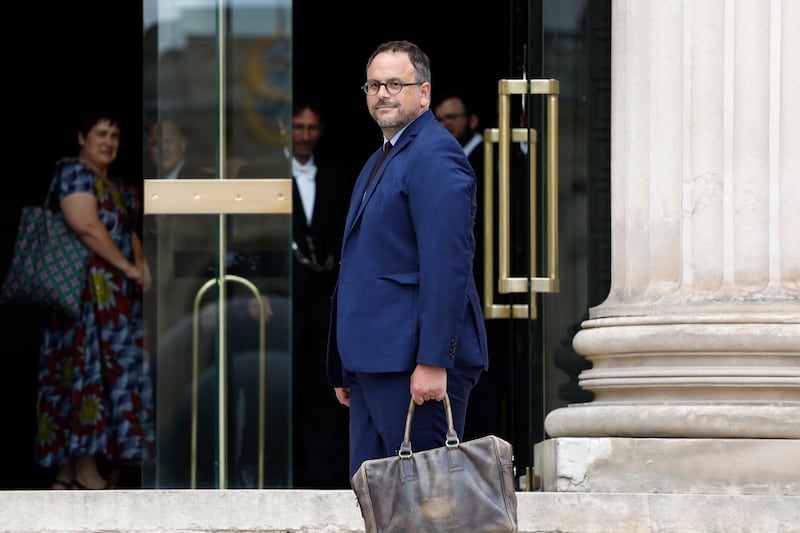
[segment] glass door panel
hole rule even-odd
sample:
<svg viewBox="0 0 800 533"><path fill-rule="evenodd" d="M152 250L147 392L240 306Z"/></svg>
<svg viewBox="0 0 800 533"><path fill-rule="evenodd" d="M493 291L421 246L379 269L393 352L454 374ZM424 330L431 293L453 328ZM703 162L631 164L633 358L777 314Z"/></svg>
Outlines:
<svg viewBox="0 0 800 533"><path fill-rule="evenodd" d="M277 488L291 487L291 282L291 170L284 149L291 108L291 1L216 0L150 0L144 2L144 116L145 126L144 248L154 282L145 299L146 343L155 368L157 445L155 459L142 470L144 488ZM183 161L176 171L173 162Z"/></svg>
<svg viewBox="0 0 800 533"><path fill-rule="evenodd" d="M498 128L485 130L486 175L494 175L494 181L485 183L486 236L496 242L488 242L485 270L493 274L484 290L485 313L490 334L490 350L506 375L507 407L503 413L503 434L513 442L521 491L537 489L532 446L547 438L544 421L549 411L593 398L578 386L578 374L591 364L572 350L572 340L591 306L599 304L607 293L610 276L609 174L610 134L610 2L579 0L511 0L509 78L498 82Z"/></svg>

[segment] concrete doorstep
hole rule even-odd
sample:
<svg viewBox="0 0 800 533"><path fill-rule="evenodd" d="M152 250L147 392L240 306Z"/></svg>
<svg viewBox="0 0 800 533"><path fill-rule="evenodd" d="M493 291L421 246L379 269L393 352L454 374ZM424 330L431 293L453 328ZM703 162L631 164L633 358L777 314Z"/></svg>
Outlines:
<svg viewBox="0 0 800 533"><path fill-rule="evenodd" d="M0 491L0 531L19 533L130 533L317 532L324 533L364 531L362 519L352 490L151 490L125 491ZM599 533L800 533L800 496L758 496L691 494L635 494L518 492L518 519L520 532Z"/></svg>

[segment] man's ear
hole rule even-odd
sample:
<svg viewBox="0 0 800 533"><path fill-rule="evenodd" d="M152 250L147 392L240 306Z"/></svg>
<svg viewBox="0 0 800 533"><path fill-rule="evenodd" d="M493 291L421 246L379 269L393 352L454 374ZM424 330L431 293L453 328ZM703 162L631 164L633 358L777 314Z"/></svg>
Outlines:
<svg viewBox="0 0 800 533"><path fill-rule="evenodd" d="M469 125L471 130L476 131L478 127L479 123L479 119L477 113L474 112L470 114L469 119Z"/></svg>
<svg viewBox="0 0 800 533"><path fill-rule="evenodd" d="M431 86L430 82L424 82L420 85L420 89L422 97L422 105L430 107L431 101Z"/></svg>

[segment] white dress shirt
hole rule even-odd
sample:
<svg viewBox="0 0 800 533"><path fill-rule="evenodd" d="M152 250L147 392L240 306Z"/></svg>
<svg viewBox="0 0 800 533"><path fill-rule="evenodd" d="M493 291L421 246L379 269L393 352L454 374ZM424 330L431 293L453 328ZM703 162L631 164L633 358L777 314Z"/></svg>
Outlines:
<svg viewBox="0 0 800 533"><path fill-rule="evenodd" d="M181 160L167 175L165 175L163 179L177 179L181 171L185 164L185 161Z"/></svg>
<svg viewBox="0 0 800 533"><path fill-rule="evenodd" d="M462 147L466 155L469 156L474 149L483 143L483 137L481 133L477 133Z"/></svg>
<svg viewBox="0 0 800 533"><path fill-rule="evenodd" d="M314 163L313 154L305 165L300 163L292 157L292 171L302 204L308 225L310 225L312 219L314 207L316 186L315 179L317 168Z"/></svg>

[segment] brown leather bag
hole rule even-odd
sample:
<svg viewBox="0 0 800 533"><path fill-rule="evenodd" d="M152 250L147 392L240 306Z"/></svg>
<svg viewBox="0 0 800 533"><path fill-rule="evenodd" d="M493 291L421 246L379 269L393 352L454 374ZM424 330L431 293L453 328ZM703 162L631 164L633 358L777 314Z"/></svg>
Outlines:
<svg viewBox="0 0 800 533"><path fill-rule="evenodd" d="M460 443L454 427L449 397L445 394L444 407L447 415L448 429L444 446L429 450L411 452L410 431L415 404L412 398L409 406L403 441L397 456L364 461L351 480L364 519L366 533L403 532L517 532L517 504L514 481L513 449L511 444L495 436L488 436Z"/></svg>

